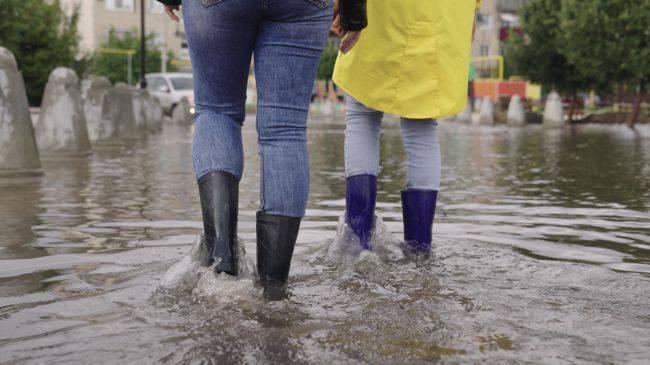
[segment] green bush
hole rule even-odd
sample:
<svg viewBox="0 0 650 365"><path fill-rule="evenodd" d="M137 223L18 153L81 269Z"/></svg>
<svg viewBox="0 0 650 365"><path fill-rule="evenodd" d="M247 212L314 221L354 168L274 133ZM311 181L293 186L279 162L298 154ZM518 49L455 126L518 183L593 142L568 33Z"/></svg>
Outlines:
<svg viewBox="0 0 650 365"><path fill-rule="evenodd" d="M97 52L93 58L93 74L107 77L112 82L128 82L128 69L127 56L125 55ZM99 48L106 48L126 50L132 50L135 52L132 57L132 67L133 77L132 82L137 83L140 77L140 32L136 29L123 33L119 33L113 29L109 31L107 40ZM150 33L145 37L146 47L146 73L155 72L160 71L162 52L154 43L155 33ZM168 62L167 67L169 71L174 71L175 67ZM168 60L173 59L173 52L168 52Z"/></svg>
<svg viewBox="0 0 650 365"><path fill-rule="evenodd" d="M44 87L51 71L58 66L75 67L75 57L78 52L79 37L77 33L78 15L78 9L69 17L62 11L59 0L46 1L42 0L2 0L0 8L0 45L10 50L15 56L24 79L30 104L36 106L40 105Z"/></svg>

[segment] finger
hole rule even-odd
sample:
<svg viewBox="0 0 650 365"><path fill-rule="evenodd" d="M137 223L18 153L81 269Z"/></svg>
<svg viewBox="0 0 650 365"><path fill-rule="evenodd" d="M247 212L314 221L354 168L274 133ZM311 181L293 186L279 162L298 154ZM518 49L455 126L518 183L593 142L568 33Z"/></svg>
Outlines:
<svg viewBox="0 0 650 365"><path fill-rule="evenodd" d="M174 14L172 9L168 7L165 7L165 12L168 16L170 18L173 20L175 16L175 14Z"/></svg>
<svg viewBox="0 0 650 365"><path fill-rule="evenodd" d="M341 16L337 15L336 16L333 20L331 28L331 32L338 34L340 33L340 17Z"/></svg>
<svg viewBox="0 0 650 365"><path fill-rule="evenodd" d="M177 22L180 22L180 20L173 11L178 10L178 6L165 6L165 11L168 16L173 20Z"/></svg>
<svg viewBox="0 0 650 365"><path fill-rule="evenodd" d="M347 53L352 47L352 37L348 36L346 36L346 38L342 41L340 49L343 54Z"/></svg>
<svg viewBox="0 0 650 365"><path fill-rule="evenodd" d="M347 44L348 40L347 36L343 36L342 40L341 41L339 49L342 53L346 53L347 51Z"/></svg>
<svg viewBox="0 0 650 365"><path fill-rule="evenodd" d="M346 53L353 48L359 39L361 33L357 32L349 32L343 40L341 44L341 49L340 47L341 52L345 54Z"/></svg>

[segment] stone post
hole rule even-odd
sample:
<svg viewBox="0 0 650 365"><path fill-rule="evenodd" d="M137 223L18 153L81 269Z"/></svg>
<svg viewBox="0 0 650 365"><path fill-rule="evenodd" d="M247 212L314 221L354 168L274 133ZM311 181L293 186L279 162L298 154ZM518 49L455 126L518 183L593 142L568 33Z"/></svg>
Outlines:
<svg viewBox="0 0 650 365"><path fill-rule="evenodd" d="M472 114L471 101L468 101L468 102L464 110L464 111L457 115L456 120L461 123L467 124L471 123L472 119Z"/></svg>
<svg viewBox="0 0 650 365"><path fill-rule="evenodd" d="M508 108L507 117L507 124L511 126L524 126L526 123L526 119L525 112L521 98L519 95L513 95L510 100Z"/></svg>
<svg viewBox="0 0 650 365"><path fill-rule="evenodd" d="M91 141L99 143L111 143L118 137L114 112L115 111L111 104L112 100L111 83L106 77L96 77L90 81L84 102L84 114L87 122L88 132Z"/></svg>
<svg viewBox="0 0 650 365"><path fill-rule="evenodd" d="M548 96L546 101L543 119L543 125L546 127L562 127L565 125L563 107L561 98L557 92L553 91Z"/></svg>
<svg viewBox="0 0 650 365"><path fill-rule="evenodd" d="M68 68L58 67L50 74L44 93L40 116L36 129L36 138L39 148L43 155L50 156L62 155L75 156L86 156L92 154L82 103L79 81L74 71Z"/></svg>
<svg viewBox="0 0 650 365"><path fill-rule="evenodd" d="M172 114L172 118L175 124L188 125L192 123L192 116L190 112L190 104L187 98L183 97L179 102L174 109Z"/></svg>
<svg viewBox="0 0 650 365"><path fill-rule="evenodd" d="M123 83L117 83L112 90L111 103L115 120L116 136L123 139L134 139L138 137L138 132L136 126L133 102L133 93L130 87Z"/></svg>
<svg viewBox="0 0 650 365"><path fill-rule="evenodd" d="M147 132L147 116L148 100L149 95L148 91L138 88L131 88L132 94L132 102L136 128L142 136L146 136Z"/></svg>
<svg viewBox="0 0 650 365"><path fill-rule="evenodd" d="M480 110L480 116L479 120L481 125L494 125L495 121L495 108L494 104L492 100L489 96L485 96L483 99Z"/></svg>
<svg viewBox="0 0 650 365"><path fill-rule="evenodd" d="M0 47L0 176L23 176L42 175L43 173L31 118L24 82L13 54L4 47Z"/></svg>
<svg viewBox="0 0 650 365"><path fill-rule="evenodd" d="M163 122L164 116L164 112L160 100L156 97L151 95L146 99L148 100L147 117L147 123L148 130L152 133L157 133L162 131Z"/></svg>

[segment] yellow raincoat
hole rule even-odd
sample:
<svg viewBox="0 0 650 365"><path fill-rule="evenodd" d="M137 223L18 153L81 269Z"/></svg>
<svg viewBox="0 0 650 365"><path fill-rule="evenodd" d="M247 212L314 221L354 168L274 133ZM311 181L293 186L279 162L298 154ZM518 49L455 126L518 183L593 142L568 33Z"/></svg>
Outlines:
<svg viewBox="0 0 650 365"><path fill-rule="evenodd" d="M471 36L474 17L481 0L368 0L368 27L362 31L358 43L346 54L339 54L333 77L336 84L369 108L413 119L436 118L456 114L462 111L466 106L471 43Z"/></svg>

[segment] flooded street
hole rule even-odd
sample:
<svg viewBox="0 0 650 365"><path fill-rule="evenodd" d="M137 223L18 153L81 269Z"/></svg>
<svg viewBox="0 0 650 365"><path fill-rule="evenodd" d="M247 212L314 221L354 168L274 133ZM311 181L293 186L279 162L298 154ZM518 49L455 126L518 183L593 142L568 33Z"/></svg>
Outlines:
<svg viewBox="0 0 650 365"><path fill-rule="evenodd" d="M127 146L96 148L91 158L43 160L44 178L0 181L0 364L154 364L307 364L423 364L427 363L556 364L646 364L650 354L650 125L639 126L636 134L623 126L579 126L574 129L546 130L536 125L525 128L481 127L442 123L439 130L443 156L443 180L434 230L434 250L430 260L415 260L396 254L364 254L357 259L331 260L332 244L339 244L338 221L344 210L343 120L315 117L310 121L311 197L296 248L290 278L292 296L287 302L265 303L250 279L204 278L193 291L164 290L159 285L168 268L188 254L203 225L191 160L192 129L167 125L162 133ZM406 168L398 121L389 119L384 123L377 207L386 227L397 240L402 236L400 192L404 185ZM259 172L254 117L249 117L244 132L246 167L241 185L239 235L251 260L255 258L255 216L259 199ZM382 236L387 251L400 253L389 233Z"/></svg>

